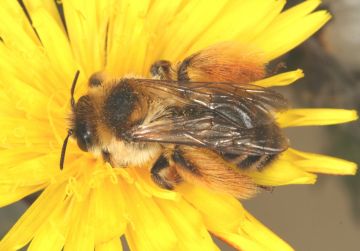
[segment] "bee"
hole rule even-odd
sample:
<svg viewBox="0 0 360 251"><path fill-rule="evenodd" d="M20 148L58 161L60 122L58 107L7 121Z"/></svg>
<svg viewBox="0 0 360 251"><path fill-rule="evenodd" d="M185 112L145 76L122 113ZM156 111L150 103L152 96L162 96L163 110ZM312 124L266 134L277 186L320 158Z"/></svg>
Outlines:
<svg viewBox="0 0 360 251"><path fill-rule="evenodd" d="M287 100L279 93L249 83L266 77L266 70L264 64L255 54L241 52L241 46L233 43L222 43L200 51L186 58L174 66L169 61L161 60L154 63L150 69L152 79L128 77L117 79L108 78L102 73L97 73L91 76L88 83L88 93L75 101L73 95L79 73L78 71L71 88L71 102L72 110L71 125L63 146L60 163L61 170L63 168L66 145L70 136L74 138L81 150L100 156L114 168L119 167L152 165L149 172L154 183L165 189L174 189L181 181L200 185L241 198L251 197L259 188L244 170L251 169L261 170L270 164L279 154L287 149L288 141L275 121L273 113L287 107Z"/></svg>

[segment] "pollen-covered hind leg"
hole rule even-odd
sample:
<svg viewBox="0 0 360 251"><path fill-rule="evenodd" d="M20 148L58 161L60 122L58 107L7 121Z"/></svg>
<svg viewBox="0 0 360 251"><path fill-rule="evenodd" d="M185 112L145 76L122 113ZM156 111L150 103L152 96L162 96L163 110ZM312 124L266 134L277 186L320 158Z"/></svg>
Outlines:
<svg viewBox="0 0 360 251"><path fill-rule="evenodd" d="M150 68L150 72L152 76L153 77L157 79L166 80L174 80L172 76L173 70L171 67L171 62L170 62L166 60L159 60L152 64Z"/></svg>
<svg viewBox="0 0 360 251"><path fill-rule="evenodd" d="M254 182L252 178L248 176L245 172L233 166L216 153L206 148L199 148L187 146L177 146L174 150L172 157L175 164L176 171L184 181L197 185L204 186L216 191L230 194L238 198L247 198L251 197L259 191L258 187Z"/></svg>
<svg viewBox="0 0 360 251"><path fill-rule="evenodd" d="M175 169L170 163L166 156L162 155L161 155L154 164L150 171L151 173L151 177L154 182L161 187L165 189L172 190L176 184L180 182L182 180L181 179L178 175Z"/></svg>

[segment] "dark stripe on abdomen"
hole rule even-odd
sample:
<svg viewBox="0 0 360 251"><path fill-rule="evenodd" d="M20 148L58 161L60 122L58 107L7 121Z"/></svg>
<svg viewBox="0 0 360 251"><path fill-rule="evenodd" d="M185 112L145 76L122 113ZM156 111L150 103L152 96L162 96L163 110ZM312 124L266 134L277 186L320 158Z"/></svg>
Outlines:
<svg viewBox="0 0 360 251"><path fill-rule="evenodd" d="M193 174L197 175L201 175L200 174L198 170L195 165L186 159L185 158L183 155L182 151L179 149L175 148L175 149L172 156L173 160L176 164L180 165L187 170Z"/></svg>
<svg viewBox="0 0 360 251"><path fill-rule="evenodd" d="M261 155L244 155L238 154L240 155L232 154L223 154L222 157L227 161L233 164L239 168L242 169L257 168L255 169L261 170L275 160L278 155L279 154L271 154L265 155L267 154Z"/></svg>
<svg viewBox="0 0 360 251"><path fill-rule="evenodd" d="M252 166L261 160L262 156L260 155L248 155L246 158L241 161L235 164L240 168L245 169L246 169Z"/></svg>

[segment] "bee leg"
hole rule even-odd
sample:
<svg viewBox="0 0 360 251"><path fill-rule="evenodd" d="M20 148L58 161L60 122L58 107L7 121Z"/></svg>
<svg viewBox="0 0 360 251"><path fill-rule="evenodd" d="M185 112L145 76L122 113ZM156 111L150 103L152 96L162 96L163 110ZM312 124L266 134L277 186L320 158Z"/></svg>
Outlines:
<svg viewBox="0 0 360 251"><path fill-rule="evenodd" d="M175 168L173 168L170 164L168 159L163 155L161 155L155 163L151 169L151 177L154 182L161 187L165 189L172 190L174 187L174 185L180 182L180 178L176 172Z"/></svg>
<svg viewBox="0 0 360 251"><path fill-rule="evenodd" d="M285 70L287 67L287 66L285 62L279 62L275 64L273 68L268 69L268 73L267 74L268 76L272 76L278 74L281 70Z"/></svg>
<svg viewBox="0 0 360 251"><path fill-rule="evenodd" d="M88 84L90 88L97 87L101 86L102 84L105 80L105 74L102 72L97 72L93 74L92 74L89 79Z"/></svg>
<svg viewBox="0 0 360 251"><path fill-rule="evenodd" d="M274 191L274 187L270 186L258 185L258 187L268 192L272 193Z"/></svg>
<svg viewBox="0 0 360 251"><path fill-rule="evenodd" d="M219 155L217 153L205 148L199 148L188 146L178 146L173 150L172 158L175 164L174 165L179 176L186 182L197 185L207 187L213 190L230 194L238 198L249 198L258 192L258 188L253 179L243 172L233 167Z"/></svg>
<svg viewBox="0 0 360 251"><path fill-rule="evenodd" d="M172 75L173 70L172 70L170 61L165 60L159 60L152 64L150 68L150 72L153 78L157 79L166 80L173 80Z"/></svg>
<svg viewBox="0 0 360 251"><path fill-rule="evenodd" d="M101 152L103 160L104 160L104 162L108 163L113 167L114 167L113 163L111 159L111 155L109 151L107 150L102 150Z"/></svg>
<svg viewBox="0 0 360 251"><path fill-rule="evenodd" d="M187 58L179 64L177 71L177 77L178 81L183 82L187 82L191 80L188 73L188 69L191 65L193 58L198 54L195 54Z"/></svg>

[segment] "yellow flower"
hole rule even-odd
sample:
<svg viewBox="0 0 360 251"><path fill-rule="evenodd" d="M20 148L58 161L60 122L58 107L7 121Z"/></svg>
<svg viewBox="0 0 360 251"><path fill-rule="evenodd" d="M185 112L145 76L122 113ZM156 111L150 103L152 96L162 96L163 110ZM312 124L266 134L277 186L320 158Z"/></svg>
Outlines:
<svg viewBox="0 0 360 251"><path fill-rule="evenodd" d="M3 0L0 10L0 74L1 78L0 107L0 206L8 205L36 191L44 191L0 242L0 251L17 250L30 242L29 250L88 250L122 250L119 238L124 233L131 250L219 250L210 237L209 231L240 250L292 250L292 248L260 223L246 211L236 199L227 195L219 194L188 184L183 184L175 191L163 190L156 186L149 177L149 167L139 168L115 169L90 155L79 150L75 143L70 141L67 152L65 170L59 171L59 157L67 126L66 117L69 111L69 91L73 76L78 68L81 73L76 94L78 98L86 89L86 80L91 74L104 68L114 76L122 76L129 73L148 77L149 66L157 59L166 59L176 62L196 51L222 41L236 40L261 50L267 62L287 52L309 37L327 22L331 16L325 11L314 11L321 1L310 0L281 13L285 0L219 1L195 0L154 1L144 0L63 0L66 27L62 21L53 0L24 0L32 25L16 0ZM311 184L316 181L316 173L343 174L355 174L356 164L335 158L289 149L274 163L263 171L248 173L261 185ZM327 125L355 120L357 116L354 111L329 109L294 109L278 115L277 119L281 126ZM254 83L266 87L290 84L304 75L300 69L264 79Z"/></svg>

